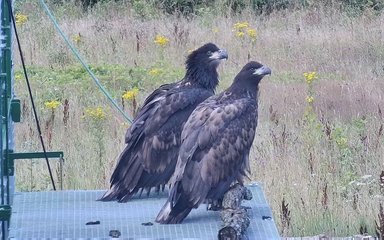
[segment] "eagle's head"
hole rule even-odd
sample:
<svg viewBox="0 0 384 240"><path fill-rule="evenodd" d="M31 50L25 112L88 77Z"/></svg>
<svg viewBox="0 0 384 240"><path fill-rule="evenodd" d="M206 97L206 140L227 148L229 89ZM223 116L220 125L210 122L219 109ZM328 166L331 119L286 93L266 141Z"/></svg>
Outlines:
<svg viewBox="0 0 384 240"><path fill-rule="evenodd" d="M217 67L221 61L221 60L228 59L228 55L226 50L218 48L215 44L211 43L208 43L191 52L188 56L186 61L187 69L193 68L197 66L204 68L217 68Z"/></svg>
<svg viewBox="0 0 384 240"><path fill-rule="evenodd" d="M271 70L269 67L265 66L260 63L255 61L250 61L252 62L247 63L242 69L236 76L232 85L230 91L240 93L245 93L253 95L257 94L258 90L258 86L262 78L267 75L271 74Z"/></svg>
<svg viewBox="0 0 384 240"><path fill-rule="evenodd" d="M265 75L269 75L271 74L271 70L269 67L265 66L260 63L255 61L251 61L245 65L237 76L236 78L239 80L250 82L257 85L260 81Z"/></svg>
<svg viewBox="0 0 384 240"><path fill-rule="evenodd" d="M218 77L217 68L222 60L227 59L228 55L226 50L218 48L214 43L208 43L191 52L188 56L186 62L186 67L187 71L186 76L190 81L197 82L203 86L210 89L215 89L218 83Z"/></svg>

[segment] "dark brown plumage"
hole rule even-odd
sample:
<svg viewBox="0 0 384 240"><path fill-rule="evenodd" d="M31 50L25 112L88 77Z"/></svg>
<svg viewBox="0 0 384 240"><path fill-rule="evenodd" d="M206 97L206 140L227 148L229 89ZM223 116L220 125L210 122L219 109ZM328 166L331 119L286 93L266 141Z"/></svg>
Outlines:
<svg viewBox="0 0 384 240"><path fill-rule="evenodd" d="M271 73L270 69L256 62L248 62L235 78L233 84L226 90L220 94L209 98L197 106L188 119L183 129L182 136L182 142L175 172L170 182L172 186L169 197L155 220L163 224L181 223L193 208L197 208L203 202L211 203L221 199L232 183L237 181L243 184L243 179L250 170L249 165L249 151L254 139L257 122L257 112L258 106L257 99L259 82L266 75Z"/></svg>
<svg viewBox="0 0 384 240"><path fill-rule="evenodd" d="M125 141L127 145L119 157L118 161L110 180L111 184L110 188L100 200L105 201L117 200L121 202L126 202L136 193L140 190L147 189L148 193L152 187L156 187L157 191L166 184L173 173L177 159L177 154L179 150L181 130L189 115L198 104L213 94L218 83L218 77L217 68L221 60L227 58L227 54L225 50L220 49L212 43L209 43L192 52L187 58L186 63L186 76L180 81L175 83L167 84L161 86L148 96L129 129L128 129L125 137Z"/></svg>

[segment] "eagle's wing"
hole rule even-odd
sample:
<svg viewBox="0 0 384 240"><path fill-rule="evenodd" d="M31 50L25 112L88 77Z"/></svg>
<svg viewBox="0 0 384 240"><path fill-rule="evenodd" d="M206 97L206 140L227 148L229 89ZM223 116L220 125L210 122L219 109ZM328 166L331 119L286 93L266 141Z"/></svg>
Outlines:
<svg viewBox="0 0 384 240"><path fill-rule="evenodd" d="M158 177L162 178L162 175L177 154L180 141L180 133L183 124L198 103L213 94L206 90L199 88L190 88L187 90L183 90L175 84L168 84L162 86L151 94L145 101L143 106L139 112L130 128L127 131L125 139L127 145L120 158L111 179L112 184L116 183L124 180L126 188L130 189L133 182L132 178L139 178L141 167L148 173L160 174L158 175L151 179L142 179L143 185L150 186L154 184L146 181L162 182L155 178Z"/></svg>
<svg viewBox="0 0 384 240"><path fill-rule="evenodd" d="M144 133L149 133L154 130L159 124L159 116L155 122L154 120L153 115L158 111L161 106L161 104L165 101L167 97L176 93L172 89L176 87L177 83L173 83L171 84L166 84L161 86L149 95L144 102L142 107L137 114L134 121L130 127L127 131L125 137L125 142L129 145L135 144L140 138ZM163 116L162 124L169 118L169 114L166 119ZM153 121L147 121L148 118L151 118Z"/></svg>

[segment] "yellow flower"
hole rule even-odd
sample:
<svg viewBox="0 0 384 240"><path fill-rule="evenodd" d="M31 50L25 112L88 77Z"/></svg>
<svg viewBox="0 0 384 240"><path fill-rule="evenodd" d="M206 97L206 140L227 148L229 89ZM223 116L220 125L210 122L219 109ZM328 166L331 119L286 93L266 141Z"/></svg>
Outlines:
<svg viewBox="0 0 384 240"><path fill-rule="evenodd" d="M247 22L239 22L234 24L234 29L239 31L245 29L249 27L249 23Z"/></svg>
<svg viewBox="0 0 384 240"><path fill-rule="evenodd" d="M15 80L21 80L23 76L21 73L16 73L15 76Z"/></svg>
<svg viewBox="0 0 384 240"><path fill-rule="evenodd" d="M47 109L51 109L53 110L57 108L61 103L59 101L53 100L52 101L48 101L44 103L44 104Z"/></svg>
<svg viewBox="0 0 384 240"><path fill-rule="evenodd" d="M218 33L219 32L219 28L218 27L214 27L212 30L213 33Z"/></svg>
<svg viewBox="0 0 384 240"><path fill-rule="evenodd" d="M150 75L155 76L156 76L162 73L162 70L158 68L152 68L149 72Z"/></svg>
<svg viewBox="0 0 384 240"><path fill-rule="evenodd" d="M239 38L244 38L247 36L253 42L255 41L257 36L257 32L255 28L251 28L248 22L237 22L239 23L235 23L233 28L235 32L235 35Z"/></svg>
<svg viewBox="0 0 384 240"><path fill-rule="evenodd" d="M248 36L253 40L255 40L257 35L256 29L250 28L248 28L247 31Z"/></svg>
<svg viewBox="0 0 384 240"><path fill-rule="evenodd" d="M80 33L77 34L72 37L72 38L75 43L77 43L81 42L81 37Z"/></svg>
<svg viewBox="0 0 384 240"><path fill-rule="evenodd" d="M237 33L236 31L236 36L240 38L244 37L244 32L240 31L238 31Z"/></svg>
<svg viewBox="0 0 384 240"><path fill-rule="evenodd" d="M307 83L310 84L316 79L319 77L317 76L316 72L306 72L303 74L305 78Z"/></svg>
<svg viewBox="0 0 384 240"><path fill-rule="evenodd" d="M164 36L160 35L156 35L154 42L155 43L163 47L164 46L168 44L169 40L169 39Z"/></svg>
<svg viewBox="0 0 384 240"><path fill-rule="evenodd" d="M341 137L339 137L336 139L335 140L336 144L340 147L345 147L348 141L349 140L345 137L339 136Z"/></svg>
<svg viewBox="0 0 384 240"><path fill-rule="evenodd" d="M306 100L308 103L313 103L314 99L314 97L312 96L308 96L307 95Z"/></svg>
<svg viewBox="0 0 384 240"><path fill-rule="evenodd" d="M122 96L122 98L128 100L132 100L136 98L139 92L139 89L135 87L135 88L132 89L125 92L124 93Z"/></svg>
<svg viewBox="0 0 384 240"><path fill-rule="evenodd" d="M104 119L105 117L105 113L101 107L96 107L94 108L89 108L85 109L85 114L94 119Z"/></svg>
<svg viewBox="0 0 384 240"><path fill-rule="evenodd" d="M17 26L18 25L22 25L25 24L28 20L28 16L20 13L16 13L15 17L16 21Z"/></svg>

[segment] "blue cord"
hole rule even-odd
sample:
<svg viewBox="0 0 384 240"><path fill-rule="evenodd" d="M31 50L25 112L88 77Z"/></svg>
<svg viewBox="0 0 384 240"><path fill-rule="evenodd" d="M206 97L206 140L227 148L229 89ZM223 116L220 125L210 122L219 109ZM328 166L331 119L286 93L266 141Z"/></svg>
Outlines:
<svg viewBox="0 0 384 240"><path fill-rule="evenodd" d="M54 25L56 29L64 40L73 53L79 61L87 71L96 84L100 89L105 96L109 99L112 104L124 117L129 123L132 123L132 119L128 117L128 116L117 104L111 96L107 91L101 84L100 82L82 58L77 50L69 40L61 29L57 22L55 18L44 1L45 0L40 0L40 2L42 6L51 20Z"/></svg>

